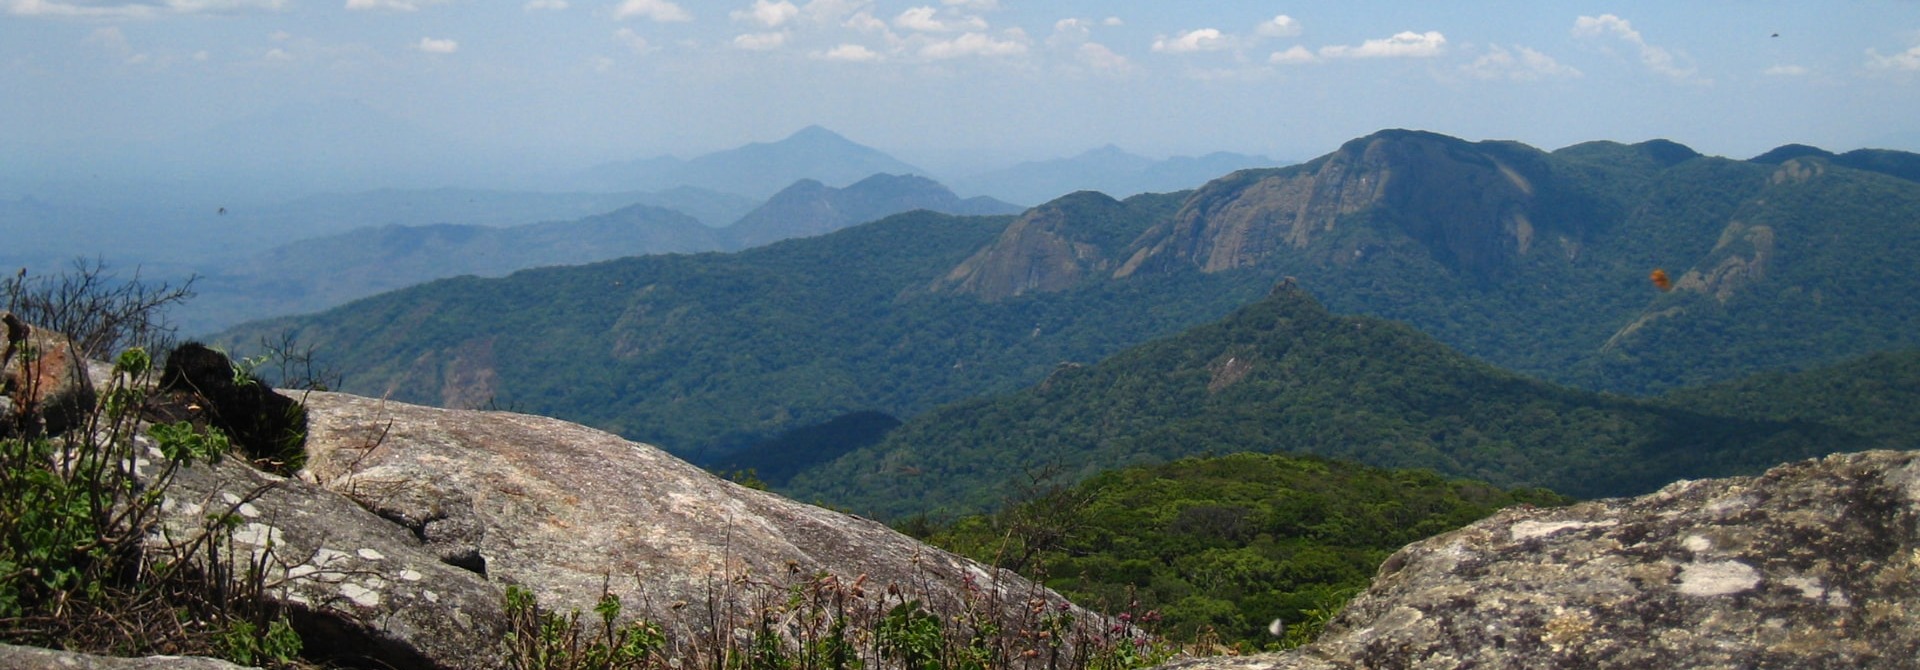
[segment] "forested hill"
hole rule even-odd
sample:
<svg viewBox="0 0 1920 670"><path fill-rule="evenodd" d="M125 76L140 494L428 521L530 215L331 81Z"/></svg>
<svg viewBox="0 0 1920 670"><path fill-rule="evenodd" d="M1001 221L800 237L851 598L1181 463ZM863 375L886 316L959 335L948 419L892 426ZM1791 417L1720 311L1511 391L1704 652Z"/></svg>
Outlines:
<svg viewBox="0 0 1920 670"><path fill-rule="evenodd" d="M240 346L288 328L346 374L348 390L452 406L493 403L596 425L698 459L851 412L877 411L904 418L982 392L1015 390L1040 379L1061 362L1092 363L1123 348L1208 322L1258 297L1281 276L1295 276L1335 312L1395 319L1504 369L1581 388L1647 394L1770 370L1809 368L1879 351L1920 346L1920 275L1910 271L1920 252L1920 184L1806 155L1770 164L1702 156L1673 142L1588 143L1548 152L1509 142L1471 142L1429 133L1395 130L1359 138L1306 165L1229 174L1193 192L1114 199L1092 193L1072 194L1012 218L965 219L916 214L737 254L650 258L424 285L308 317L252 325L220 338ZM1667 293L1647 281L1657 267L1676 279Z"/></svg>
<svg viewBox="0 0 1920 670"><path fill-rule="evenodd" d="M1158 463L1187 456L1255 451L1312 454L1395 468L1423 468L1503 486L1539 486L1583 498L1640 494L1677 479L1753 472L1787 460L1873 446L1876 441L1840 428L1808 422L1762 420L1696 412L1645 401L1560 387L1508 373L1454 352L1432 338L1396 322L1331 314L1298 288L1283 284L1274 294L1221 321L1124 351L1092 367L1063 366L1032 389L958 403L910 420L880 443L797 475L784 492L799 500L817 500L884 518L983 511L998 504L1025 472L1057 468L1074 480L1117 466Z"/></svg>

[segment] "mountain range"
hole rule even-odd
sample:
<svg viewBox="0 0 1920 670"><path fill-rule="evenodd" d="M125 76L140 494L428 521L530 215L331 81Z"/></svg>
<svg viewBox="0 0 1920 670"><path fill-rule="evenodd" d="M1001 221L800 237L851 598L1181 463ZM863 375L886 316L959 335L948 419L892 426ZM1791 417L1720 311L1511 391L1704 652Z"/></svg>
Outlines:
<svg viewBox="0 0 1920 670"><path fill-rule="evenodd" d="M927 174L927 172L819 126L808 126L779 141L751 143L737 148L710 153L688 160L660 157L599 165L574 177L573 185L590 190L658 190L686 185L764 200L799 180L812 179L831 186L844 186L876 174Z"/></svg>
<svg viewBox="0 0 1920 670"><path fill-rule="evenodd" d="M1283 283L1272 295L1219 321L1120 352L1092 366L1063 366L1033 387L1011 394L953 403L914 418L875 444L799 472L781 492L884 518L983 512L997 507L1028 472L1055 469L1077 480L1114 467L1159 464L1189 456L1251 452L1309 454L1383 467L1424 469L1504 486L1539 486L1581 498L1643 494L1676 479L1756 472L1778 462L1844 451L1893 446L1920 427L1912 418L1899 422L1907 433L1871 436L1801 416L1767 418L1767 413L1704 412L1651 401L1593 393L1532 380L1463 356L1401 323L1331 314L1295 285ZM1760 396L1779 400L1776 380ZM1910 365L1904 382L1920 382Z"/></svg>
<svg viewBox="0 0 1920 670"><path fill-rule="evenodd" d="M1219 176L1241 169L1276 166L1281 164L1265 157L1225 152L1216 152L1197 157L1179 156L1158 160L1130 153L1110 144L1067 158L1026 162L1005 168L953 179L954 187L961 192L986 194L1010 202L1030 204L1041 203L1071 192L1093 190L1120 197L1143 193L1171 192L1191 189Z"/></svg>
<svg viewBox="0 0 1920 670"><path fill-rule="evenodd" d="M441 278L464 275L497 276L532 267L583 264L628 256L737 250L793 237L816 235L901 212L919 209L960 214L1005 214L1019 208L984 197L962 200L937 182L914 176L873 175L845 188L827 187L814 180L801 180L723 227L712 226L672 209L637 203L608 213L574 219L500 227L472 224L393 225L354 230L289 244L222 265L202 266L198 298L175 314L188 332L208 332L252 318L317 311L358 298ZM554 206L583 202L607 202L610 197L560 194L540 196L442 191L423 194L366 194L356 200L372 200L361 216L396 215L511 204ZM685 186L655 194L629 194L622 198L693 206L694 211L734 209L735 197ZM526 210L494 211L495 219ZM418 210L393 205L420 202ZM466 195L465 206L454 202Z"/></svg>
<svg viewBox="0 0 1920 670"><path fill-rule="evenodd" d="M715 458L785 430L868 409L908 419L943 404L1038 383L1064 362L1092 363L1134 345L1217 320L1291 275L1336 313L1400 320L1475 359L1577 389L1649 394L1772 370L1815 367L1870 353L1920 345L1911 323L1920 291L1906 264L1920 246L1920 183L1807 155L1775 164L1703 156L1674 142L1588 143L1548 152L1509 142L1470 142L1425 132L1392 130L1362 137L1304 165L1234 172L1193 191L1115 199L1092 193L1072 194L1013 217L955 218L921 212L729 255L621 259L591 266L430 283L306 317L256 324L222 335L234 343L289 329L344 371L348 389L450 405L486 400L590 423L700 459ZM1676 277L1669 292L1648 281L1655 268Z"/></svg>

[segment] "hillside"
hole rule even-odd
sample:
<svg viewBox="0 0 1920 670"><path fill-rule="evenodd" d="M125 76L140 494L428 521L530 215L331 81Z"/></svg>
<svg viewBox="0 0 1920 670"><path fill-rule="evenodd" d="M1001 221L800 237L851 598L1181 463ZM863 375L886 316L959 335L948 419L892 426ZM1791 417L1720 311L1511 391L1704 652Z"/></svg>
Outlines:
<svg viewBox="0 0 1920 670"><path fill-rule="evenodd" d="M606 268L546 271L495 281L449 282L412 289L320 315L253 326L222 337L242 343L290 326L346 372L350 390L453 405L486 398L607 428L687 454L725 452L793 428L868 409L904 418L986 390L1010 391L1038 381L1061 362L1091 363L1123 348L1217 319L1288 275L1313 288L1331 311L1401 321L1474 358L1523 374L1585 389L1648 394L1776 369L1809 368L1883 350L1920 346L1912 315L1920 312L1920 279L1906 269L1920 251L1920 184L1803 157L1775 165L1708 157L1672 142L1586 143L1548 152L1509 142L1469 142L1426 132L1378 132L1300 166L1233 172L1195 191L1117 199L1072 193L1014 218L956 224L970 235L898 242L899 220L734 255L706 255L632 264L648 281L615 285ZM521 296L511 320L435 315L431 331L397 315L398 305L462 305L475 314L509 294ZM583 394L537 378L588 366ZM1647 280L1655 267L1679 279L1664 293ZM607 332L624 313L651 330ZM638 349L624 342L672 342Z"/></svg>
<svg viewBox="0 0 1920 670"><path fill-rule="evenodd" d="M725 228L731 249L748 248L786 239L819 235L898 213L921 209L959 215L995 215L1018 214L1021 208L988 198L961 199L945 187L930 179L910 175L874 174L843 188L831 187L811 178L795 182Z"/></svg>
<svg viewBox="0 0 1920 670"><path fill-rule="evenodd" d="M1387 555L1409 543L1461 527L1511 505L1563 505L1567 499L1542 490L1504 490L1481 483L1443 478L1427 471L1382 469L1317 458L1243 453L1107 471L1077 486L1044 489L992 514L964 518L929 534L932 543L983 562L994 562L1039 579L1074 601L1105 611L1159 612L1162 631L1179 640L1194 640L1203 630L1217 634L1222 642L1254 649L1277 642L1266 628L1275 617L1297 625L1330 616L1349 596L1365 588ZM1313 632L1302 627L1289 640L1310 639Z"/></svg>
<svg viewBox="0 0 1920 670"><path fill-rule="evenodd" d="M497 406L561 416L664 446L699 462L792 428L865 409L906 417L978 393L1014 389L1020 380L1038 378L1060 360L1096 359L1142 339L1175 332L1199 319L1214 318L1253 296L1266 281L1246 273L1243 290L1221 289L1218 283L1165 292L1141 292L1121 283L988 304L970 297L929 294L925 288L1009 225L1008 217L955 217L922 211L813 238L792 240L738 253L632 257L585 266L522 271L501 279L452 278L365 299L317 315L268 320L226 332L219 341L240 347L286 332L318 349L322 362L345 372L345 389L453 407Z"/></svg>
<svg viewBox="0 0 1920 670"><path fill-rule="evenodd" d="M658 190L687 186L763 199L801 179L814 179L833 186L843 186L875 174L927 174L921 170L873 148L861 145L820 126L808 126L779 141L753 143L684 160L668 157L604 164L575 177L573 183L584 187L615 191Z"/></svg>
<svg viewBox="0 0 1920 670"><path fill-rule="evenodd" d="M1055 468L1076 480L1113 467L1158 463L1189 456L1249 451L1310 454L1396 468L1422 468L1502 486L1537 486L1580 497L1637 495L1676 479L1752 472L1779 461L1872 446L1874 441L1830 426L1697 413L1648 402L1581 391L1534 381L1467 358L1401 323L1331 314L1297 288L1285 285L1222 321L1132 348L1092 366L1064 366L1036 386L1021 392L957 403L912 419L877 444L795 476L784 491L800 500L817 500L884 518L975 512L992 508L1027 471Z"/></svg>

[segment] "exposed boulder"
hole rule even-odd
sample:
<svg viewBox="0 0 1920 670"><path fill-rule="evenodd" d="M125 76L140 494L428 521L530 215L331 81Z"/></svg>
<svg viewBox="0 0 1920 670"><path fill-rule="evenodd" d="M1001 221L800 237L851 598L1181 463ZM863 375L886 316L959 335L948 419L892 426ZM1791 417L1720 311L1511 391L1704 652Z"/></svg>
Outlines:
<svg viewBox="0 0 1920 670"><path fill-rule="evenodd" d="M247 456L275 473L288 474L300 467L306 424L305 412L294 400L275 392L265 382L238 374L227 355L196 342L188 342L177 347L169 353L158 383L158 392L174 406L197 408L193 413L226 433Z"/></svg>
<svg viewBox="0 0 1920 670"><path fill-rule="evenodd" d="M263 473L234 457L215 463L200 463L180 470L167 491L160 525L148 541L153 551L173 553L205 534L210 515L233 515L236 521L230 541L216 543L242 566L253 560L264 564L268 598L284 608L303 639L306 653L353 667L486 668L499 666L498 640L505 629L502 586L444 562L413 535L346 498L303 481ZM162 460L155 448L142 474L156 477ZM206 547L192 554L204 557Z"/></svg>
<svg viewBox="0 0 1920 670"><path fill-rule="evenodd" d="M245 666L236 665L222 660L194 657L160 656L137 658L125 658L98 656L0 643L0 667L12 670L244 670Z"/></svg>
<svg viewBox="0 0 1920 670"><path fill-rule="evenodd" d="M0 311L0 323L4 323L4 342L0 342L0 392L8 402L0 407L0 436L15 432L58 434L81 423L93 407L96 399L84 356L80 355L68 335L29 325L10 312Z"/></svg>
<svg viewBox="0 0 1920 670"><path fill-rule="evenodd" d="M752 607L761 598L785 599L785 586L831 577L842 583L863 583L877 597L893 584L936 611L995 608L1011 622L1042 608L1071 607L1051 590L919 543L874 521L798 503L720 479L656 448L556 419L508 413L438 409L318 391L306 397L309 419L307 477L393 522L383 525L433 553L441 564L492 584L522 584L553 608L591 610L605 589L620 597L628 615L663 625L669 635L684 640L711 634L716 614L708 605ZM390 557L380 570L389 586L399 565ZM327 544L350 555L368 544L348 545ZM1082 611L1080 617L1097 624L1105 620Z"/></svg>
<svg viewBox="0 0 1920 670"><path fill-rule="evenodd" d="M1758 667L1911 668L1920 656L1920 452L1879 451L1837 455L1777 467L1762 476L1679 482L1644 497L1589 502L1560 509L1510 509L1463 529L1409 545L1386 560L1372 586L1333 621L1319 642L1284 654L1186 661L1165 667L1194 669L1515 668L1741 668Z"/></svg>

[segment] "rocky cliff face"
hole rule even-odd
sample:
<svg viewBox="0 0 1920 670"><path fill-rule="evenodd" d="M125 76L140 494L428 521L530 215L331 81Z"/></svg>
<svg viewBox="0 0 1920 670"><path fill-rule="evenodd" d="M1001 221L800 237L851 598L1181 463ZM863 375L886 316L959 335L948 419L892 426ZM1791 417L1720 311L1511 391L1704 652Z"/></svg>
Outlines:
<svg viewBox="0 0 1920 670"><path fill-rule="evenodd" d="M1326 157L1296 168L1240 173L1211 183L1196 193L1173 219L1147 232L1115 275L1124 277L1140 271L1190 265L1212 272L1257 265L1285 249L1303 249L1330 236L1343 225L1360 225L1342 219L1377 209L1386 225L1420 243L1445 264L1471 272L1487 273L1504 264L1508 256L1530 252L1536 233L1530 212L1543 157L1537 152L1502 143L1472 143L1427 132L1385 131L1352 141ZM1339 245L1331 261L1349 260L1368 252L1360 246Z"/></svg>
<svg viewBox="0 0 1920 670"><path fill-rule="evenodd" d="M1076 194L1029 210L1009 225L991 245L984 247L934 283L931 290L975 295L987 300L997 300L1034 292L1062 291L1090 278L1111 271L1111 251L1101 247L1086 228L1122 216L1123 204L1102 194L1088 192Z"/></svg>
<svg viewBox="0 0 1920 670"><path fill-rule="evenodd" d="M1338 616L1319 642L1285 654L1191 661L1167 666L1187 669L1510 668L1744 668L1763 667L1910 668L1920 656L1920 451L1843 454L1781 466L1759 477L1678 482L1646 497L1589 502L1562 509L1510 509L1466 528L1410 545L1388 559L1371 587Z"/></svg>
<svg viewBox="0 0 1920 670"><path fill-rule="evenodd" d="M627 617L654 621L676 640L735 635L734 626L756 626L729 613L789 598L788 587L823 580L863 585L873 599L921 599L931 611L981 611L1014 620L1030 612L1071 606L1049 590L919 543L872 521L802 504L726 482L650 446L554 419L498 412L442 410L340 394L314 393L304 398L309 414L308 467L295 479L276 478L232 461L187 469L169 494L169 522L155 543L189 543L209 513L237 515L234 542L241 559L267 557L269 581L310 645L353 663L410 667L481 668L499 665L503 590L509 584L527 587L552 609L590 611L605 591L621 598Z"/></svg>

